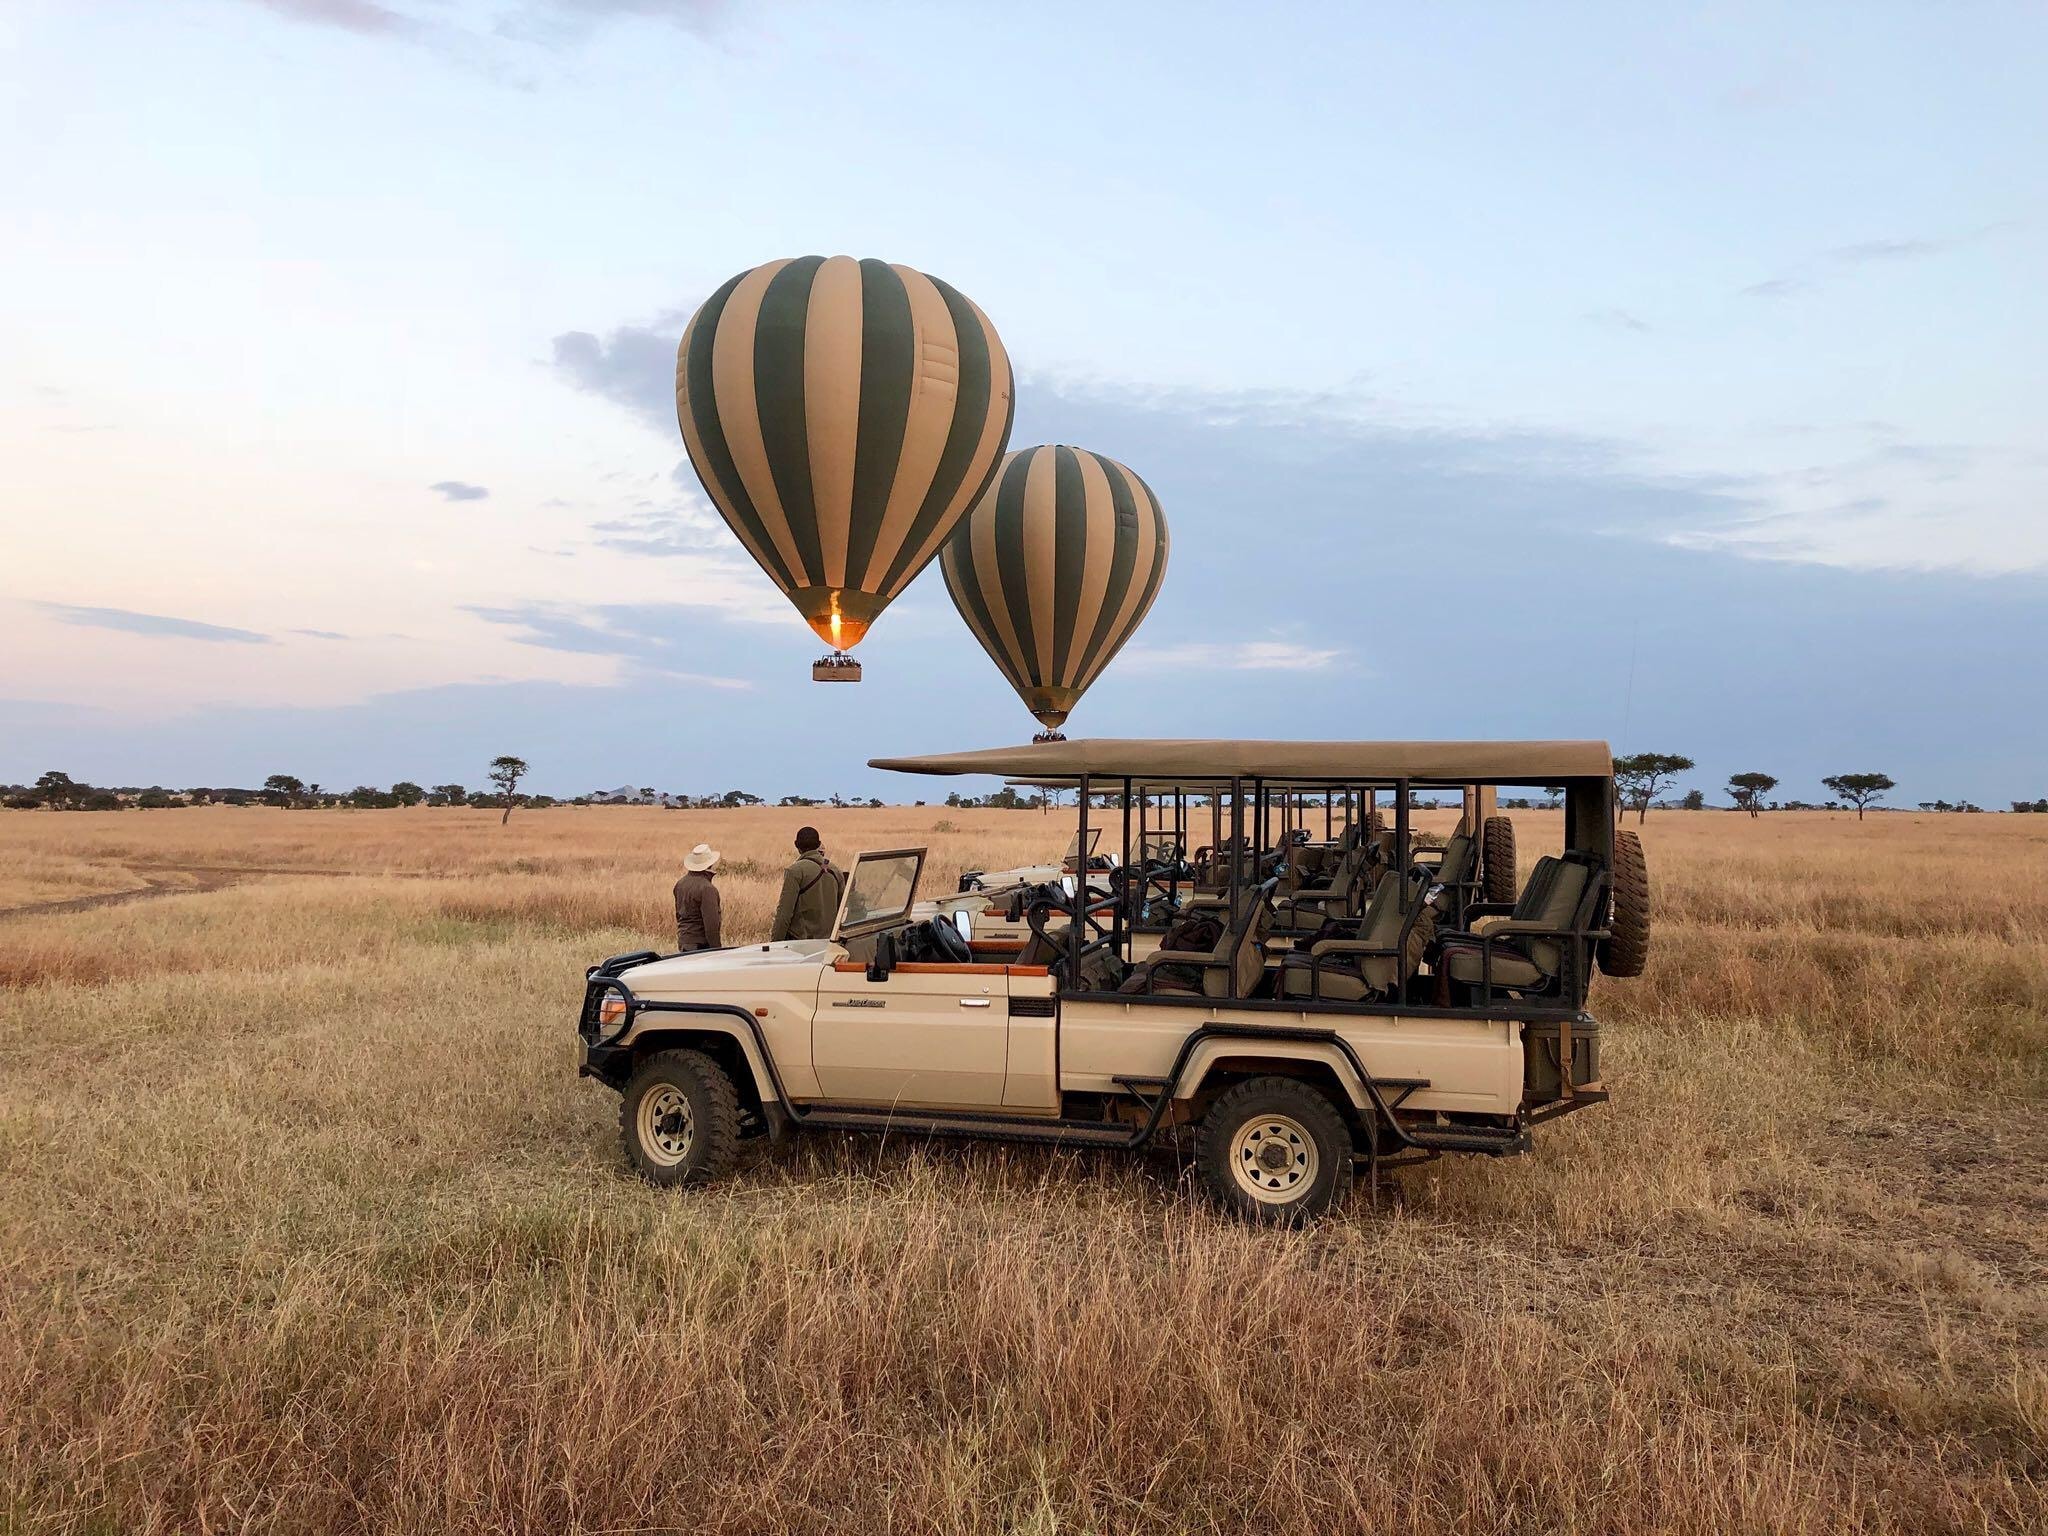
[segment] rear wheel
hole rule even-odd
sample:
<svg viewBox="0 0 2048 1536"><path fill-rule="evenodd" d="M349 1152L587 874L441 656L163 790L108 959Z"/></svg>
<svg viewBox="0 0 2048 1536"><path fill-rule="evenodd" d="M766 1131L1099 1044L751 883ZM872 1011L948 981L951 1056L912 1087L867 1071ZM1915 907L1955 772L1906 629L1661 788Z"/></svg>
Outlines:
<svg viewBox="0 0 2048 1536"><path fill-rule="evenodd" d="M709 1182L729 1172L736 1161L739 1136L739 1109L735 1086L720 1065L699 1051L678 1049L658 1052L643 1059L635 1068L622 1094L619 1134L628 1160L643 1178L665 1187Z"/></svg>
<svg viewBox="0 0 2048 1536"><path fill-rule="evenodd" d="M1651 905L1646 863L1637 833L1617 830L1614 842L1612 890L1608 928L1611 936L1599 943L1598 959L1601 970L1612 977L1638 977L1645 969L1651 925Z"/></svg>
<svg viewBox="0 0 2048 1536"><path fill-rule="evenodd" d="M1505 816L1493 816L1484 821L1482 835L1482 857L1484 898L1488 903L1513 904L1518 893L1515 834L1513 822Z"/></svg>
<svg viewBox="0 0 2048 1536"><path fill-rule="evenodd" d="M1353 1145L1349 1127L1333 1102L1318 1089L1289 1077L1258 1077L1225 1091L1210 1107L1199 1125L1196 1158L1212 1196L1224 1207L1248 1221L1293 1226L1321 1214L1342 1199L1351 1186Z"/></svg>

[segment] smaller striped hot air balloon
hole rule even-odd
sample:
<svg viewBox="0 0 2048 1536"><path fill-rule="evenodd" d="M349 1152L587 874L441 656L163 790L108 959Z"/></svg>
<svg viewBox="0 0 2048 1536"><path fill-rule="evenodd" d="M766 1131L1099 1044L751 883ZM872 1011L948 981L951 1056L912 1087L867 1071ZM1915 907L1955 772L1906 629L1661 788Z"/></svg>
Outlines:
<svg viewBox="0 0 2048 1536"><path fill-rule="evenodd" d="M870 259L808 256L766 263L729 279L698 308L679 343L676 380L678 416L689 457L709 497L740 541L834 654L813 668L820 680L858 680L859 667L842 652L858 643L885 606L920 572L989 481L1008 438L1013 407L1012 372L1002 343L980 308L947 284L913 269Z"/></svg>
<svg viewBox="0 0 2048 1536"><path fill-rule="evenodd" d="M971 631L1035 717L1052 732L1062 724L1083 694L1134 633L1157 595L1167 564L1170 537L1159 505L1147 484L1121 463L1069 446L1038 446L1007 454L989 487L944 545L939 560L948 591Z"/></svg>

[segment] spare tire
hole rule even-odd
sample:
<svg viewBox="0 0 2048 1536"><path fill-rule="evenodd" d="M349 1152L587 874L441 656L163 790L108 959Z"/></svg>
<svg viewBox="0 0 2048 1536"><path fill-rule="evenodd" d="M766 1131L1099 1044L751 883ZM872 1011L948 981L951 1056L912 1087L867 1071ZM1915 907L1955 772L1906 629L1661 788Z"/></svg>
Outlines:
<svg viewBox="0 0 2048 1536"><path fill-rule="evenodd" d="M1484 821L1482 832L1483 899L1489 903L1513 905L1518 893L1515 836L1513 822L1505 816L1492 816Z"/></svg>
<svg viewBox="0 0 2048 1536"><path fill-rule="evenodd" d="M1598 963L1603 972L1614 977L1638 977L1645 968L1651 925L1651 905L1646 863L1637 833L1619 830L1615 833L1610 917L1608 924L1610 936L1598 945Z"/></svg>

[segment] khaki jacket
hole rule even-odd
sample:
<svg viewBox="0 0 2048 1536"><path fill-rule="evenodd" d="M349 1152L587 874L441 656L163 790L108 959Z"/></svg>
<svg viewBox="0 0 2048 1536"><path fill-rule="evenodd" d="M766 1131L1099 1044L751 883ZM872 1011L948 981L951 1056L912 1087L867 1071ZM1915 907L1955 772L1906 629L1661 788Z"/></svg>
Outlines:
<svg viewBox="0 0 2048 1536"><path fill-rule="evenodd" d="M721 947L721 897L711 876L703 871L684 874L674 887L678 950L685 952Z"/></svg>
<svg viewBox="0 0 2048 1536"><path fill-rule="evenodd" d="M785 870L770 940L829 937L836 918L841 895L842 875L832 867L822 849L804 852Z"/></svg>

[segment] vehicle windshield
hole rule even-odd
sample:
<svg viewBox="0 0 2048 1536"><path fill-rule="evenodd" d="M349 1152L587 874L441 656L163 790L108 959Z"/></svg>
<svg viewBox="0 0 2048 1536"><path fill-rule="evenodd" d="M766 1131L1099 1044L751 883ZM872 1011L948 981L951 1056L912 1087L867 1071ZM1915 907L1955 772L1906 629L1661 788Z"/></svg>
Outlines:
<svg viewBox="0 0 2048 1536"><path fill-rule="evenodd" d="M1071 867L1079 863L1082 852L1082 835L1078 830L1070 840L1062 860L1063 864ZM1093 856L1101 835L1101 828L1090 827L1086 835L1086 850L1088 855Z"/></svg>
<svg viewBox="0 0 2048 1536"><path fill-rule="evenodd" d="M852 872L839 924L842 935L879 927L907 916L914 898L924 851L916 849L861 855Z"/></svg>

